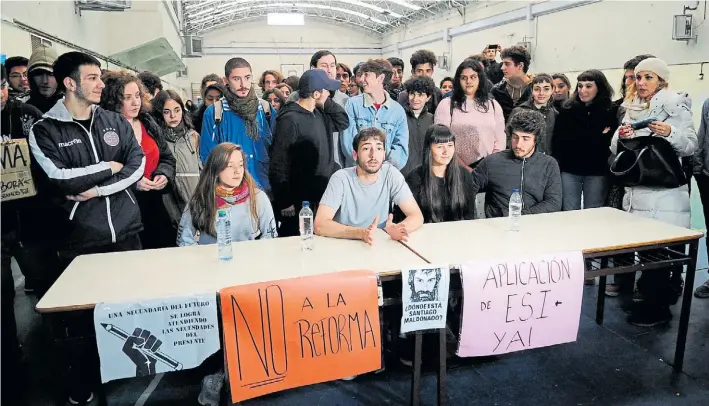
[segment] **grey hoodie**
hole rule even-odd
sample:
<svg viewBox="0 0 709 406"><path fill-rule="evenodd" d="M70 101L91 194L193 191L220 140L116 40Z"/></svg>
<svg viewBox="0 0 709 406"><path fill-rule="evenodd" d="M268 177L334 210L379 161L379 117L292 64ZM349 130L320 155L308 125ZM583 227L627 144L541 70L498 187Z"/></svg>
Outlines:
<svg viewBox="0 0 709 406"><path fill-rule="evenodd" d="M485 203L485 214L487 218L508 216L509 200L513 189L520 189L523 201L523 207L522 214L534 214L556 212L562 209L562 191L559 167L555 159L547 155L535 151L530 157L522 159L516 157L510 149L486 156L472 172L474 185L478 191L486 190Z"/></svg>

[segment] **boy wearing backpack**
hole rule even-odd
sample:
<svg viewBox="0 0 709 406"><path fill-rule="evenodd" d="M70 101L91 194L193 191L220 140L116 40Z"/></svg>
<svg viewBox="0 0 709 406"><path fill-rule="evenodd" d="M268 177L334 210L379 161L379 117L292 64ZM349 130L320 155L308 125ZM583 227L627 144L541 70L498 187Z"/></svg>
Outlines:
<svg viewBox="0 0 709 406"><path fill-rule="evenodd" d="M200 143L200 158L204 164L211 150L217 145L224 142L230 142L241 146L248 158L246 163L248 171L254 178L260 188L270 195L270 185L268 177L269 167L269 149L272 142L272 129L275 124L275 112L271 114L272 110L267 102L258 98L252 86L252 70L250 65L244 58L231 58L225 65L225 81L227 88L224 97L206 110L203 119Z"/></svg>

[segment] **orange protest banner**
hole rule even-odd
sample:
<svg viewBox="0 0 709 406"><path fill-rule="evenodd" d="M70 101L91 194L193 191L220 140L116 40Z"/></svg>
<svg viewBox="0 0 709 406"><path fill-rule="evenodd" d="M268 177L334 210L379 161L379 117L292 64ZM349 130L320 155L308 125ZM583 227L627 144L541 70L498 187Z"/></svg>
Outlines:
<svg viewBox="0 0 709 406"><path fill-rule="evenodd" d="M328 274L231 287L220 291L225 349L230 388L233 403L282 390L341 378L373 371L381 367L381 339L379 323L377 277L372 271L347 271Z"/></svg>

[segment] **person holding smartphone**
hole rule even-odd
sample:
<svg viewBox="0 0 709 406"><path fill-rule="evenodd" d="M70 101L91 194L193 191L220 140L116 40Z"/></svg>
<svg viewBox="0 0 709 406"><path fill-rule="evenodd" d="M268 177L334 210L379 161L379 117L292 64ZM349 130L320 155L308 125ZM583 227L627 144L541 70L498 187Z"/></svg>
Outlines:
<svg viewBox="0 0 709 406"><path fill-rule="evenodd" d="M499 44L490 44L483 50L482 55L484 59L483 63L485 70L486 76L493 84L497 84L503 79L504 75L501 68L502 64L497 61L497 55L503 50Z"/></svg>
<svg viewBox="0 0 709 406"><path fill-rule="evenodd" d="M678 93L668 90L670 73L668 65L660 58L649 58L640 62L635 69L635 81L628 84L625 100L623 106L626 110L623 125L616 130L611 142L611 152L617 153L619 140L647 136L663 137L670 143L676 154L676 160L693 155L698 147L697 135L693 122L690 96L686 93ZM678 269L669 268L644 272L637 282L637 292L628 322L635 325L648 327L667 323L673 318L669 306L677 302L683 287L680 264ZM641 186L627 187L623 202L623 210L645 217L652 218L686 228L690 228L690 201L688 184L673 188ZM647 127L643 128L642 120L646 120Z"/></svg>

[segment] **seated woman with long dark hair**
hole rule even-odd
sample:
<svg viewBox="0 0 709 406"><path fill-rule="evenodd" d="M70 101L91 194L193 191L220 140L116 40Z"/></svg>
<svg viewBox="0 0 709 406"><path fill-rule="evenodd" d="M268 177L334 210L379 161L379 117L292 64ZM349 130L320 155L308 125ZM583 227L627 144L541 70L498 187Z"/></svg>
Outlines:
<svg viewBox="0 0 709 406"><path fill-rule="evenodd" d="M456 138L446 126L439 124L435 124L427 130L424 140L423 164L415 169L407 176L406 180L424 216L424 223L432 223L463 220L471 220L475 218L475 191L470 173L455 159L456 153Z"/></svg>

